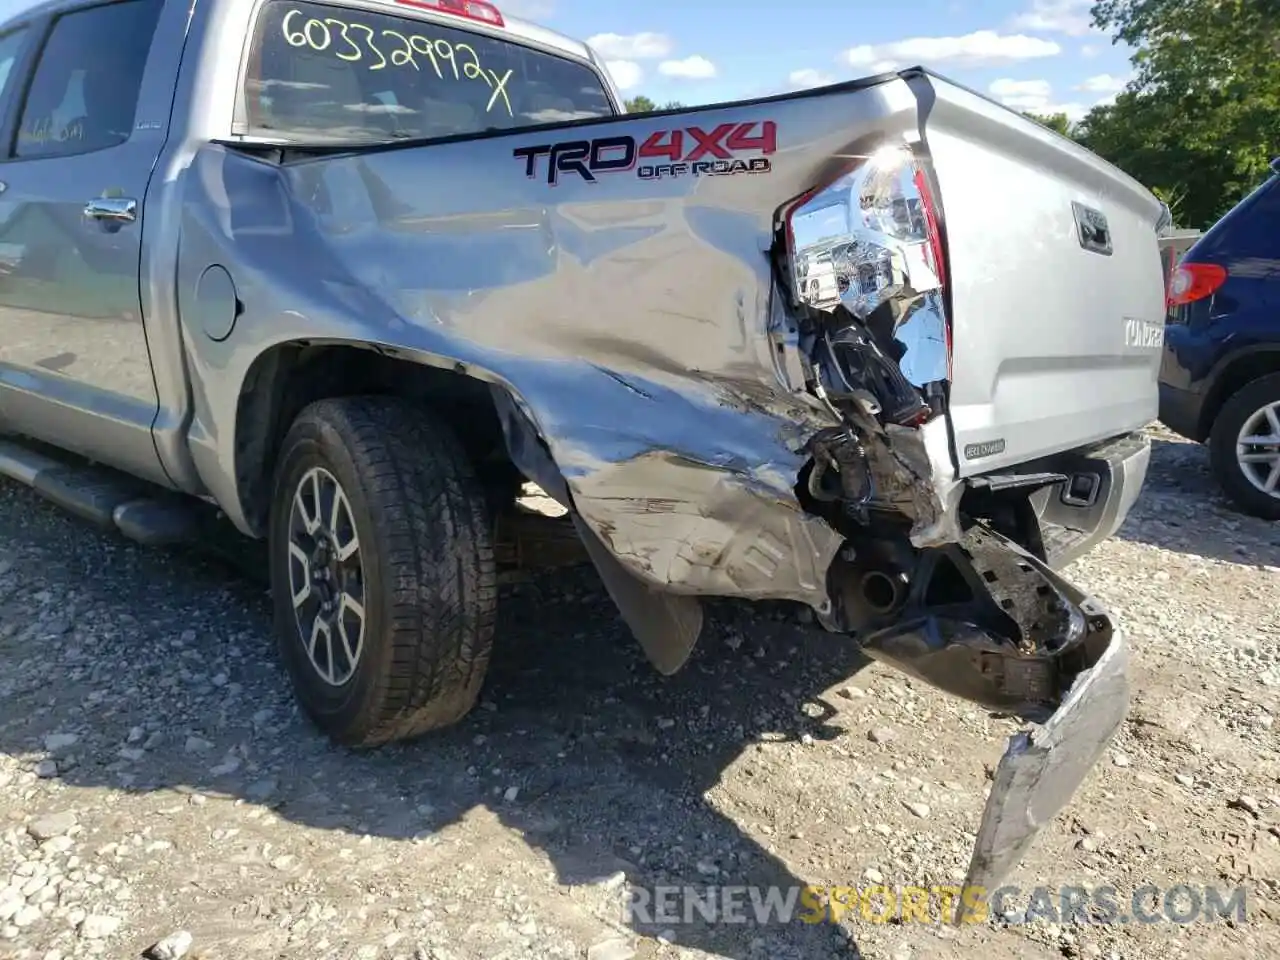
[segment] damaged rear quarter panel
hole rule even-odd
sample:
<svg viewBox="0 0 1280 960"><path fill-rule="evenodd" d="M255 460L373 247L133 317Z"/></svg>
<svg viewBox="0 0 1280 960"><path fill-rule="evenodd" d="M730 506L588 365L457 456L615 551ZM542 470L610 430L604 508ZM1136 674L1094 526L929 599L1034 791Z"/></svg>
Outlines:
<svg viewBox="0 0 1280 960"><path fill-rule="evenodd" d="M195 310L182 311L194 396L193 453L205 483L243 531L249 530L234 479L236 398L255 358L276 344L299 340L371 344L494 382L507 390L544 440L581 518L631 572L654 587L678 593L790 599L826 608L825 571L841 540L831 526L801 510L794 490L807 438L838 419L796 383L796 333L772 305L776 293L770 260L775 214L782 204L828 178L841 163L888 137L900 141L917 129L916 101L904 81L893 79L802 97L436 143L420 143L277 163L213 143L200 151L186 175L179 286L189 304L198 276L215 262L231 271L244 308L231 336L216 343L194 326ZM628 135L641 142L657 131L767 121L777 125L769 172L643 179L633 169L599 176L528 177L518 149L570 139Z"/></svg>
<svg viewBox="0 0 1280 960"><path fill-rule="evenodd" d="M239 497L236 426L239 397L257 357L285 342L360 344L488 381L497 389L505 424L523 423L511 444L542 464L549 492L567 499L608 588L659 671L679 670L702 624L696 595L795 600L829 613L827 573L843 539L830 524L802 509L795 490L813 437L847 425L834 409L804 391L798 332L780 302L771 258L776 215L784 205L824 185L885 143L914 140L920 126L916 98L902 78L883 78L802 96L435 143L410 143L279 163L214 143L200 150L184 176L178 295L195 409L189 444L203 482L243 532L254 533ZM1087 598L1042 568L1045 588L1061 587L1071 630L1012 623L1012 632L969 622L981 602L933 611L863 639L868 652L961 695L988 690L997 700L1034 700L1035 715L1057 708L1039 733L1015 739L996 773L971 863L968 884L991 887L1015 863L1044 822L1066 802L1123 719L1127 701L1122 651L1104 610L1090 606L1091 629L1082 628ZM570 140L627 136L639 141L675 128L714 128L774 122L778 141L767 172L646 179L628 167L596 178L528 176L521 150ZM895 423L868 442L866 460L910 521L912 547L961 546L948 421L938 415L918 429ZM239 311L231 334L215 342L201 328L196 282L215 263L235 279ZM1015 591L1033 585L1036 564L1030 557L1012 578ZM962 623L957 644L943 630L951 613ZM1018 559L993 533L993 549Z"/></svg>

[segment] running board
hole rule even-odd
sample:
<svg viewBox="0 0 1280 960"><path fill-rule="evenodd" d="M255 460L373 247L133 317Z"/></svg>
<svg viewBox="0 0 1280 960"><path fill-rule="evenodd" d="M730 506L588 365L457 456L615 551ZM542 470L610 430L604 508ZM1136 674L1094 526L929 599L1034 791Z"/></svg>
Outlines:
<svg viewBox="0 0 1280 960"><path fill-rule="evenodd" d="M180 496L145 483L106 467L94 464L65 462L20 444L10 438L0 441L0 474L24 484L57 506L103 529L117 531L132 540L150 546L172 545L197 541L200 527L198 515Z"/></svg>

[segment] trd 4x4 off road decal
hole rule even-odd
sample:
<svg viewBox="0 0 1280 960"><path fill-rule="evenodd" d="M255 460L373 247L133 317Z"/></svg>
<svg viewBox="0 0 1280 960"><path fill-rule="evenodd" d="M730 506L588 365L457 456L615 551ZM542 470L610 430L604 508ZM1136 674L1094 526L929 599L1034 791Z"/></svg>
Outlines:
<svg viewBox="0 0 1280 960"><path fill-rule="evenodd" d="M545 176L547 184L556 185L564 174L576 175L589 182L596 182L600 174L631 172L645 180L688 175L709 176L769 172L772 166L768 156L776 151L776 123L771 121L720 124L708 131L696 126L680 129L655 131L640 144L633 136L623 135L516 148L513 157L525 160L525 173L530 179ZM538 160L547 157L545 168L541 169Z"/></svg>

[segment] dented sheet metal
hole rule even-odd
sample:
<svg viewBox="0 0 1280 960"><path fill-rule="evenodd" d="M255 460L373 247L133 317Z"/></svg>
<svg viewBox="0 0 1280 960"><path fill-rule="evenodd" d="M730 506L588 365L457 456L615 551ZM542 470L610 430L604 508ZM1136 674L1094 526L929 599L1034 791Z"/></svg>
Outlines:
<svg viewBox="0 0 1280 960"><path fill-rule="evenodd" d="M179 289L194 367L220 373L199 383L245 383L254 359L280 342L357 343L490 382L520 410L524 447L540 446L556 475L547 482L628 572L652 588L681 594L793 600L823 611L828 603L825 573L844 536L802 507L795 489L815 433L844 425L839 413L806 388L812 368L775 261L777 210L827 177L836 158L861 155L871 141L905 142L918 135L917 100L905 80L882 80L806 98L707 109L708 117L625 117L589 125L591 140L626 145L668 138L674 128L709 123L776 132L776 149L761 135L734 149L768 163L700 175L646 177L634 169L550 176L547 164L582 132L548 128L472 140L260 158L217 143L200 149L185 180ZM933 484L954 474L941 420L926 445L914 430L894 441L883 432L871 442L892 498L917 502L922 528L937 529L949 510ZM235 421L239 395L212 389L193 396L192 454L217 499L246 530L235 477L225 470L237 460L234 432L216 428ZM201 315L191 293L210 264L229 264L246 294L234 336L213 342L191 320Z"/></svg>
<svg viewBox="0 0 1280 960"><path fill-rule="evenodd" d="M869 653L958 696L1047 723L1010 744L989 799L970 871L971 883L993 884L1079 784L1124 714L1123 649L1105 611L1010 541L964 518L946 398L950 372L943 262L920 146L920 107L908 81L892 77L803 97L690 111L679 124L769 131L783 147L719 173L646 177L620 164L587 171L583 152L661 141L677 120L660 114L591 124L589 133L553 128L471 140L410 144L299 158L255 157L215 143L199 150L185 179L178 293L195 388L190 444L201 477L241 530L254 532L239 498L235 422L257 360L282 344L352 344L489 383L513 463L567 508L611 595L656 669L671 674L686 663L702 625L701 596L807 603L833 631L861 631L847 600L869 574L890 584L884 622L861 638ZM214 340L199 327L198 278L211 264L227 265L244 297L233 334ZM930 607L927 586L942 556L974 587L971 601ZM830 259L837 295L809 303L801 292L813 261ZM578 159L565 176L545 165L573 148ZM808 241L792 233L808 215Z"/></svg>

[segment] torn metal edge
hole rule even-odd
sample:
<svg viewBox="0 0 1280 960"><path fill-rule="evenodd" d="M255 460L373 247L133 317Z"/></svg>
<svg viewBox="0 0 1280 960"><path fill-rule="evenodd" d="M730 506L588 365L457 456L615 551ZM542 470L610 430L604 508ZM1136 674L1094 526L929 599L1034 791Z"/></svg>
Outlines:
<svg viewBox="0 0 1280 960"><path fill-rule="evenodd" d="M996 771L985 805L965 881L964 893L974 892L985 900L993 889L1024 856L1043 827L1061 812L1112 740L1124 720L1129 707L1128 644L1121 630L1114 629L1108 645L1094 664L1077 675L1060 706L1045 723L1011 737ZM980 911L967 895L962 897L956 915L956 923L973 923Z"/></svg>

